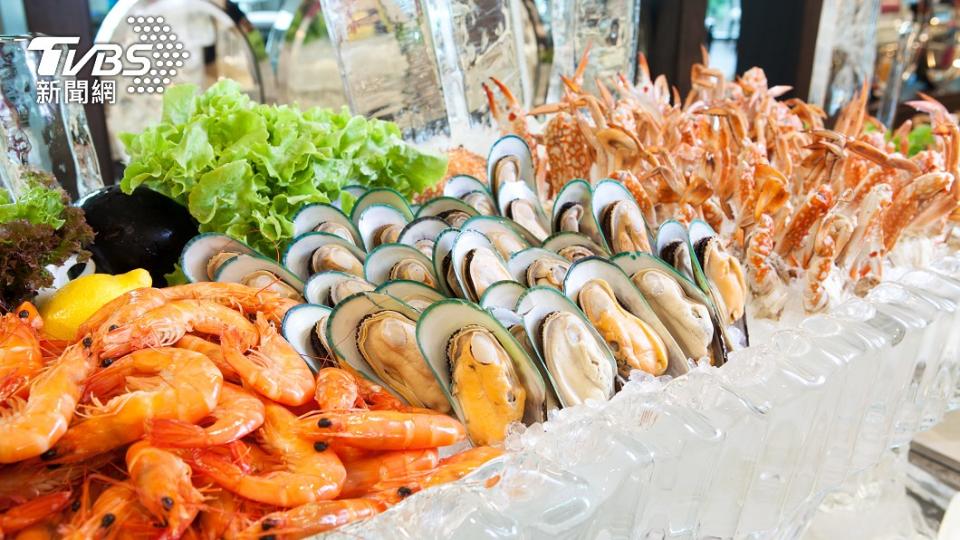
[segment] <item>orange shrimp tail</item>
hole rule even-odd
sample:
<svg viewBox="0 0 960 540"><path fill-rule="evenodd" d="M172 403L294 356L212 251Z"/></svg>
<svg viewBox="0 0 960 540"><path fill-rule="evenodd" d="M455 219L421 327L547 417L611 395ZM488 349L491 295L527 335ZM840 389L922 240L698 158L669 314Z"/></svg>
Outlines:
<svg viewBox="0 0 960 540"><path fill-rule="evenodd" d="M184 421L169 419L152 419L146 425L146 436L153 445L160 447L185 448L199 448L210 446L206 433L202 427Z"/></svg>
<svg viewBox="0 0 960 540"><path fill-rule="evenodd" d="M48 516L64 508L69 502L73 493L68 490L39 497L15 507L0 515L0 531L8 533L17 531L38 523Z"/></svg>

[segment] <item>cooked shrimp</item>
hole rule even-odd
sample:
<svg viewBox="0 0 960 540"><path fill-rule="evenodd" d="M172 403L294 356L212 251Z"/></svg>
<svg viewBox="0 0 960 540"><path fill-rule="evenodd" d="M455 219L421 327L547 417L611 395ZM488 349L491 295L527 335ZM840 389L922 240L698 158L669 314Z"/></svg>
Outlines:
<svg viewBox="0 0 960 540"><path fill-rule="evenodd" d="M377 483L372 489L377 490L398 489L403 487L425 489L433 486L458 480L475 470L487 462L503 454L502 450L486 446L473 448L441 460L440 464L436 469L423 473L416 473L403 477Z"/></svg>
<svg viewBox="0 0 960 540"><path fill-rule="evenodd" d="M32 383L29 396L26 401L16 398L8 399L6 403L8 407L0 410L0 463L11 463L38 456L48 451L67 431L82 392L83 381L95 366L94 354L82 343L68 348L59 359Z"/></svg>
<svg viewBox="0 0 960 540"><path fill-rule="evenodd" d="M239 538L245 539L282 538L301 538L333 529L352 522L369 518L381 512L402 498L401 494L396 496L391 500L384 496L308 503L290 510L270 513L240 533Z"/></svg>
<svg viewBox="0 0 960 540"><path fill-rule="evenodd" d="M0 513L0 539L5 534L12 533L28 527L41 521L64 508L70 500L71 496L70 490L41 496Z"/></svg>
<svg viewBox="0 0 960 540"><path fill-rule="evenodd" d="M28 382L40 372L44 366L42 352L37 332L43 324L36 309L32 304L24 303L15 310L0 317L0 403L15 394L25 397Z"/></svg>
<svg viewBox="0 0 960 540"><path fill-rule="evenodd" d="M378 483L391 480L405 478L429 472L436 468L439 464L438 454L434 448L426 450L408 450L388 452L382 454L351 462L347 468L347 476L340 497L345 498L357 497L366 494Z"/></svg>
<svg viewBox="0 0 960 540"><path fill-rule="evenodd" d="M191 484L191 469L181 458L174 454L151 446L145 441L140 441L129 448L126 455L127 470L140 502L160 523L167 524L161 538L179 538L195 518L203 501L203 495Z"/></svg>
<svg viewBox="0 0 960 540"><path fill-rule="evenodd" d="M212 301L230 307L238 308L248 314L262 312L275 324L280 325L286 312L298 302L262 288L256 288L234 283L203 282L165 288L163 292L169 300L191 299Z"/></svg>
<svg viewBox="0 0 960 540"><path fill-rule="evenodd" d="M259 334L259 344L256 349L246 352L250 347L245 344L233 330L227 331L221 338L224 359L233 367L243 380L245 384L265 397L284 405L297 406L307 403L313 396L315 388L314 378L309 368L302 358L265 317L258 313L256 321L256 328Z"/></svg>
<svg viewBox="0 0 960 540"><path fill-rule="evenodd" d="M161 306L168 301L160 289L147 287L129 291L116 298L104 305L79 326L77 336L92 335L95 343L99 343L103 336L115 327L138 318L151 310Z"/></svg>
<svg viewBox="0 0 960 540"><path fill-rule="evenodd" d="M316 378L315 399L320 411L341 411L355 409L394 410L412 412L412 408L403 404L399 399L388 392L381 386L373 383L365 378L355 375L346 370L338 368L324 368L319 371Z"/></svg>
<svg viewBox="0 0 960 540"><path fill-rule="evenodd" d="M239 495L255 501L285 507L293 507L315 501L333 499L339 494L345 478L345 468L335 453L325 445L314 444L300 437L297 432L297 418L283 406L272 403L265 403L266 420L258 433L265 448L275 463L263 459L253 464L258 470L247 472L228 457L214 449L201 450L192 457L192 466L221 486Z"/></svg>
<svg viewBox="0 0 960 540"><path fill-rule="evenodd" d="M89 512L81 512L76 514L74 519L61 530L64 540L87 540L114 536L120 525L139 512L139 503L134 489L128 482L120 482L112 485L102 492L97 498Z"/></svg>
<svg viewBox="0 0 960 540"><path fill-rule="evenodd" d="M241 379L234 369L224 360L220 345L194 335L188 334L175 343L174 347L190 350L204 354L209 359L218 367L223 375L225 381L240 384Z"/></svg>
<svg viewBox="0 0 960 540"><path fill-rule="evenodd" d="M176 419L188 422L197 422L210 413L217 404L222 386L222 376L213 363L200 353L174 348L143 349L130 354L91 376L87 381L87 391L95 400L85 411L85 419L73 425L55 446L40 457L45 460L54 460L61 463L80 461L136 440L143 436L146 421L152 419ZM100 399L110 399L104 404L100 404Z"/></svg>
<svg viewBox="0 0 960 540"><path fill-rule="evenodd" d="M310 439L374 450L392 450L425 449L451 445L465 438L465 428L460 422L446 415L389 411L379 411L329 412L317 412L306 415L300 420L301 434Z"/></svg>
<svg viewBox="0 0 960 540"><path fill-rule="evenodd" d="M188 448L197 448L221 445L235 441L251 433L264 423L264 405L258 397L243 389L224 382L217 406L205 417L196 424L173 419L153 419L148 422L146 428L147 436L153 444L163 447Z"/></svg>
<svg viewBox="0 0 960 540"><path fill-rule="evenodd" d="M225 538L234 538L246 526L242 521L242 500L228 490L217 489L206 499L197 521L199 525L200 537L206 540L219 540Z"/></svg>
<svg viewBox="0 0 960 540"><path fill-rule="evenodd" d="M190 332L195 332L220 336L229 329L236 333L238 340L245 350L256 344L258 335L255 327L241 314L218 303L195 300L178 300L163 305L147 312L141 316L114 329L103 336L101 355L108 357L116 357L140 349L155 347L165 347L173 345Z"/></svg>

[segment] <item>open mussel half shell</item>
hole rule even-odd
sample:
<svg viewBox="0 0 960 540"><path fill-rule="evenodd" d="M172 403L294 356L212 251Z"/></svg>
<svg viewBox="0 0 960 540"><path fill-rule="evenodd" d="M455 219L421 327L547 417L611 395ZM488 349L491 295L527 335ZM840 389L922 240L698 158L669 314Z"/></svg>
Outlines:
<svg viewBox="0 0 960 540"><path fill-rule="evenodd" d="M608 400L614 393L617 370L616 362L601 336L575 305L560 292L553 288L536 287L527 291L520 299L517 309L523 320L526 333L540 360L554 391L564 407L582 403L589 399L598 400Z"/></svg>
<svg viewBox="0 0 960 540"><path fill-rule="evenodd" d="M569 268L571 262L556 254L543 248L528 248L514 254L507 262L507 266L514 280L529 287L540 286L549 286L561 291L566 272Z"/></svg>
<svg viewBox="0 0 960 540"><path fill-rule="evenodd" d="M594 216L592 209L592 189L588 182L577 179L566 183L554 200L552 220L552 232L572 232L584 234L595 243L604 243L598 222Z"/></svg>
<svg viewBox="0 0 960 540"><path fill-rule="evenodd" d="M459 199L448 197L438 197L425 202L418 211L417 216L419 218L431 216L440 218L446 222L449 227L456 228L461 228L463 224L472 217L479 215L476 209Z"/></svg>
<svg viewBox="0 0 960 540"><path fill-rule="evenodd" d="M609 346L617 362L620 375L626 378L633 369L639 369L653 375L667 374L675 376L688 372L690 366L682 350L637 289L623 271L611 262L596 258L587 258L574 263L568 272L564 282L564 294L577 305Z"/></svg>
<svg viewBox="0 0 960 540"><path fill-rule="evenodd" d="M475 231L462 231L455 240L451 254L451 261L457 281L461 290L466 294L467 299L477 302L489 286L497 282L513 279L504 262L488 239L482 234Z"/></svg>
<svg viewBox="0 0 960 540"><path fill-rule="evenodd" d="M510 424L521 421L526 424L544 421L546 417L545 403L547 391L546 386L534 362L510 332L490 314L475 304L459 300L446 300L434 304L423 313L417 325L417 338L424 356L450 397L457 416L464 422L469 439L476 445L494 444L502 441Z"/></svg>
<svg viewBox="0 0 960 540"><path fill-rule="evenodd" d="M304 283L295 275L274 261L263 257L251 255L239 255L223 263L217 271L215 282L239 283L254 288L270 291L290 299L303 302Z"/></svg>
<svg viewBox="0 0 960 540"><path fill-rule="evenodd" d="M187 279L192 282L214 281L217 273L222 264L238 255L257 255L256 251L242 242L218 233L205 233L197 236L188 241L181 252L180 265Z"/></svg>
<svg viewBox="0 0 960 540"><path fill-rule="evenodd" d="M503 186L523 181L536 197L538 194L531 150L523 139L515 135L507 135L499 139L491 146L487 160L487 176L490 180L491 190L495 200L499 200L499 192Z"/></svg>
<svg viewBox="0 0 960 540"><path fill-rule="evenodd" d="M450 228L448 224L440 218L432 216L418 218L406 225L399 235L398 242L415 247L427 257L432 259L435 242L440 233L445 229Z"/></svg>
<svg viewBox="0 0 960 540"><path fill-rule="evenodd" d="M694 220L691 224L689 230L690 241L693 247L695 267L694 271L699 285L710 296L717 308L721 321L725 328L728 345L732 350L749 346L749 334L746 310L746 304L749 297L743 268L738 259L727 252L720 239L708 224L699 220Z"/></svg>
<svg viewBox="0 0 960 540"><path fill-rule="evenodd" d="M660 259L645 253L625 253L614 257L613 262L623 270L643 295L654 312L676 341L686 356L700 362L706 362L718 366L726 362L726 347L715 307L705 293L693 282L683 276Z"/></svg>
<svg viewBox="0 0 960 540"><path fill-rule="evenodd" d="M358 231L350 218L338 208L332 205L323 203L316 203L305 206L298 211L293 219L293 233L295 238L310 232L322 232L336 235L358 247L362 245L362 240Z"/></svg>
<svg viewBox="0 0 960 540"><path fill-rule="evenodd" d="M444 187L443 196L450 197L461 200L475 210L478 215L497 215L497 211L496 204L486 184L472 176L466 175L457 175L448 180Z"/></svg>
<svg viewBox="0 0 960 540"><path fill-rule="evenodd" d="M337 271L325 271L314 275L307 281L304 290L304 296L309 303L334 307L342 300L355 293L373 291L376 287L361 277Z"/></svg>
<svg viewBox="0 0 960 540"><path fill-rule="evenodd" d="M401 300L421 312L434 303L446 298L435 289L427 286L422 283L408 280L392 280L384 283L377 287L376 292L390 295Z"/></svg>
<svg viewBox="0 0 960 540"><path fill-rule="evenodd" d="M434 267L434 271L440 286L438 289L446 295L463 298L464 294L460 288L459 283L456 278L452 255L453 244L460 233L457 229L447 228L438 235L434 244L434 250L432 259Z"/></svg>
<svg viewBox="0 0 960 540"><path fill-rule="evenodd" d="M629 191L621 184L612 180L603 180L595 186L593 193L592 206L593 215L599 225L609 251L613 254L637 251L651 252L650 234L639 206Z"/></svg>
<svg viewBox="0 0 960 540"><path fill-rule="evenodd" d="M384 205L374 205L366 208L357 219L357 227L362 237L365 249L368 253L381 244L398 242L400 234L406 225L411 221L399 210L392 206Z"/></svg>
<svg viewBox="0 0 960 540"><path fill-rule="evenodd" d="M326 341L326 327L331 311L330 307L314 304L300 304L287 311L281 324L281 331L284 338L294 347L315 374L321 368L335 365L335 360Z"/></svg>
<svg viewBox="0 0 960 540"><path fill-rule="evenodd" d="M417 343L416 325L421 313L393 296L369 292L353 295L342 301L331 313L327 327L327 339L338 359L360 374L389 389L415 407L424 407L443 413L451 411L449 399L424 359Z"/></svg>
<svg viewBox="0 0 960 540"><path fill-rule="evenodd" d="M667 220L661 224L658 230L654 247L656 255L688 279L695 282L696 278L693 268L692 251L686 227L681 223L675 220Z"/></svg>
<svg viewBox="0 0 960 540"><path fill-rule="evenodd" d="M359 196L352 209L350 217L352 222L357 226L361 233L363 232L360 226L360 218L369 207L376 206L388 206L394 209L402 215L404 223L408 222L413 220L415 216L405 197L396 191L388 188L378 188L367 191Z"/></svg>
<svg viewBox="0 0 960 540"><path fill-rule="evenodd" d="M364 267L364 273L366 280L377 285L390 280L397 280L401 279L420 282L430 287L438 287L437 278L434 272L432 261L417 249L408 245L395 243L396 244L382 244L368 254Z"/></svg>
<svg viewBox="0 0 960 540"><path fill-rule="evenodd" d="M301 279L305 280L315 273L330 270L340 271L359 276L363 276L363 263L366 257L364 251L348 241L336 235L318 232L309 232L294 239L288 247L283 256L283 265Z"/></svg>
<svg viewBox="0 0 960 540"><path fill-rule="evenodd" d="M463 231L473 230L481 233L488 238L502 258L506 261L513 253L540 243L529 232L507 219L495 216L478 216L467 221L462 227Z"/></svg>
<svg viewBox="0 0 960 540"><path fill-rule="evenodd" d="M570 232L559 232L552 235L545 240L542 245L543 248L555 253L567 260L573 262L586 257L608 257L610 252L601 244L595 242L583 234Z"/></svg>
<svg viewBox="0 0 960 540"><path fill-rule="evenodd" d="M501 281L489 286L479 301L480 306L489 311L496 309L501 309L515 312L518 301L527 288L520 283L515 281Z"/></svg>
<svg viewBox="0 0 960 540"><path fill-rule="evenodd" d="M525 230L540 244L550 233L549 221L544 213L542 206L535 193L525 183L513 183L501 187L498 193L498 209L503 216L513 221L516 225Z"/></svg>

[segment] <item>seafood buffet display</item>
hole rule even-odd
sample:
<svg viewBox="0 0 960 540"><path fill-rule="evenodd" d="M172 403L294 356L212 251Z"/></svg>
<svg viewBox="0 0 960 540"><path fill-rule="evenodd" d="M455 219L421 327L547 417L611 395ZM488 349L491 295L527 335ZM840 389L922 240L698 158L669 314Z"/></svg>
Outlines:
<svg viewBox="0 0 960 540"><path fill-rule="evenodd" d="M926 99L913 105L930 116L936 141L924 150L907 147L910 124L888 133L865 113L865 91L846 108L832 131L824 128L824 112L798 100L778 100L786 88L770 86L757 68L728 83L704 61L692 69L693 90L683 100L662 77L652 80L641 55L639 82L597 80L598 96L582 90L586 53L560 101L525 112L502 83L486 90L502 136L484 158L459 147L448 152L448 170L441 184L427 186L438 160L403 146L394 157L420 173L394 191L382 170L364 186L349 183L347 173L373 157L344 157L343 175L294 205L292 196L266 216L215 190L212 178L234 173L236 182L265 182L283 192L277 177L252 172L259 152L219 141L217 153L247 156L224 166L210 156L200 180L157 172L176 149L147 134L129 138L141 160L124 181L168 190L179 181L203 230L184 245L177 265L188 284L126 291L95 312L69 340L50 340L35 309L27 303L0 320L0 532L45 531L76 538L113 535L300 538L376 515L412 494L480 471L465 485L508 493L530 468L562 485L564 474L524 462L526 439L562 446L558 426L654 426L658 417L677 419L708 448L720 447L692 411L749 446L750 422L737 425L736 414L762 415L755 388L741 395L729 389L761 376L792 392L799 383L770 370L748 376L747 359L760 355L810 359L805 381L854 358L853 345L826 352L800 332L792 339L814 351L804 356L783 337L757 342L756 322L795 313L818 314L804 322L807 332L851 324L871 348L895 347L887 333L913 324L891 299L936 304L953 319L958 305L933 294L928 280L895 297L882 272L899 276L918 251L956 245L954 229L960 217L960 130L940 104ZM604 505L619 505L622 522L588 526L615 536L636 526L672 528L670 502L618 497L605 492ZM596 455L642 460L615 430L572 445L608 445ZM736 502L722 481L681 475L677 481L691 492ZM240 99L223 83L210 94L172 93L200 110ZM667 388L657 413L636 404L642 388ZM304 120L287 109L251 109L249 117ZM798 489L792 503L838 478L825 474ZM681 436L664 431L657 451L670 457ZM726 528L714 515L697 522L704 534ZM203 129L199 111L188 126L166 127L181 132ZM921 329L947 326L928 310ZM715 455L722 464L735 461L730 452ZM587 491L571 493L569 501L587 500ZM527 119L549 114L543 127ZM425 188L411 201L411 185ZM956 276L936 278L954 287Z"/></svg>

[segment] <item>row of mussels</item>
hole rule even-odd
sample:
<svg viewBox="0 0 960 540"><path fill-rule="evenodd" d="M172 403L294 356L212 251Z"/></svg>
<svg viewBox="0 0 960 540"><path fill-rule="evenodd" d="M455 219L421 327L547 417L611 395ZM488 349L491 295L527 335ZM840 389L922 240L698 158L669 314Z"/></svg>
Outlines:
<svg viewBox="0 0 960 540"><path fill-rule="evenodd" d="M492 146L487 165L490 186L470 176L455 176L445 184L443 195L414 208L390 189L360 190L349 217L335 205L319 204L304 207L293 222L297 235L278 263L227 237L209 234L197 237L184 248L180 263L188 279L228 281L275 290L308 303L292 308L284 319L282 332L314 370L334 362L386 387L412 405L458 415L475 445L502 441L509 423L544 421L548 409L611 397L633 370L678 376L700 361L720 366L730 350L747 346L744 276L738 261L725 253L721 241L707 223L695 221L688 228L672 220L661 225L654 235L646 225L637 202L623 184L607 179L592 186L583 180L571 180L557 196L549 218L537 193L529 151L521 139L508 135Z"/></svg>

